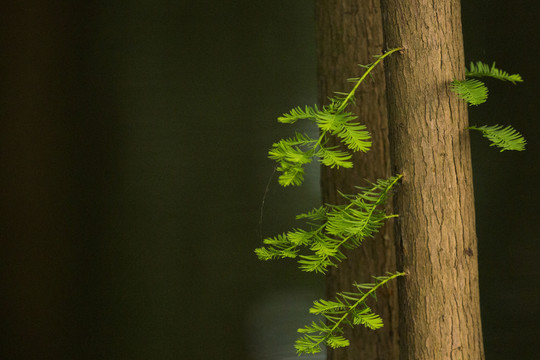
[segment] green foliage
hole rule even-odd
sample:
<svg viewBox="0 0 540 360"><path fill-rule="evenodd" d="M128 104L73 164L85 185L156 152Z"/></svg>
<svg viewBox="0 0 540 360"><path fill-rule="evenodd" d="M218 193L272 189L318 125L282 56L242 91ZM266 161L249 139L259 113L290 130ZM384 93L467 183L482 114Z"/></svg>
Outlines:
<svg viewBox="0 0 540 360"><path fill-rule="evenodd" d="M485 126L478 127L472 126L467 129L482 131L484 137L488 138L492 143L490 146L494 146L499 147L501 152L508 150L522 151L526 149L525 148L526 142L522 135L510 126L504 128L500 125L488 126L484 125Z"/></svg>
<svg viewBox="0 0 540 360"><path fill-rule="evenodd" d="M483 82L475 79L468 79L463 81L454 80L451 85L451 90L457 94L461 98L465 100L468 104L473 105L478 105L485 102L488 96L488 89Z"/></svg>
<svg viewBox="0 0 540 360"><path fill-rule="evenodd" d="M401 49L394 49L382 55L375 57L376 61L371 64L362 66L366 71L361 77L352 79L356 84L349 93L336 93L335 97L330 99L330 104L320 109L316 106L297 107L278 117L278 121L285 124L293 124L300 120L309 120L317 125L320 135L318 139L313 139L306 135L298 134L291 138L281 140L273 144L269 152L269 158L278 162L277 170L281 173L278 180L282 186L301 185L304 179L304 165L310 163L314 157L324 165L333 168L351 168L353 165L351 161L352 156L351 152L338 149L338 146L328 146L330 136L337 136L345 147L352 152L357 151L367 152L371 146L371 135L367 130L366 126L357 122L357 116L344 110L355 101L354 96L358 87L372 70L387 56Z"/></svg>
<svg viewBox="0 0 540 360"><path fill-rule="evenodd" d="M309 312L316 315L321 315L326 319L326 323L322 321L318 323L314 322L297 331L304 335L296 340L295 347L298 354L313 354L321 351L321 346L324 345L334 348L345 347L349 345L349 340L343 337L344 330L343 327L347 325L352 327L356 325L362 325L370 329L375 330L383 327L383 322L379 315L375 314L367 304L367 300L370 296L376 298L375 294L376 290L394 278L405 275L405 273L398 272L394 274L389 273L385 276L374 277L375 282L364 284L353 284L357 292L342 292L337 294L335 300L329 301L322 299L315 301Z"/></svg>
<svg viewBox="0 0 540 360"><path fill-rule="evenodd" d="M299 268L304 271L320 273L326 273L329 266L335 266L344 259L343 249L352 249L360 246L363 240L377 232L385 220L398 215L386 214L384 205L396 183L401 179L402 175L398 175L374 183L367 187L359 187L356 195L340 194L347 200L345 205L324 205L297 216L297 220L303 220L307 226L307 230L296 228L288 232L262 240L265 246L255 249L256 254L261 261L282 258L298 258ZM300 120L309 120L317 125L320 135L318 140L297 132L293 137L281 140L273 144L268 157L278 163L277 169L281 174L278 181L282 186L299 185L303 182L304 172L304 165L310 163L315 158L325 166L340 168L349 168L353 166L351 159L353 151L367 152L371 146L371 137L365 126L357 122L357 117L344 109L355 101L354 95L358 87L375 66L387 56L401 49L397 48L377 57L373 64L361 65L366 70L360 78L348 79L356 84L349 93L338 93L330 100L330 104L321 109L316 106L297 107L279 117L277 121L287 124L293 124ZM374 330L383 326L382 321L366 304L366 299L370 296L375 296L375 290L393 278L405 274L398 273L383 277L376 277L373 284L355 284L357 292L343 292L338 294L335 301L318 300L309 312L321 315L329 322L314 323L298 331L304 335L296 341L296 347L298 354L319 352L321 344L335 348L348 346L350 341L343 337L342 325L363 325ZM330 135L339 139L346 149L328 145Z"/></svg>
<svg viewBox="0 0 540 360"><path fill-rule="evenodd" d="M488 89L482 81L474 79L462 80L464 81L454 80L451 84L451 90L456 93L459 97L463 99L470 105L478 105L485 102L488 96ZM470 62L470 68L466 70L466 77L473 77L477 78L482 77L489 77L504 81L508 81L514 83L523 81L519 74L513 74L511 75L504 71L495 67L495 62L490 66L480 61L476 63Z"/></svg>
<svg viewBox="0 0 540 360"><path fill-rule="evenodd" d="M368 187L358 187L359 193L355 195L347 195L341 194L347 201L347 205L324 205L307 213L298 215L296 219L304 219L310 227L308 230L296 229L262 241L266 246L254 250L261 261L282 258L299 258L300 269L309 272L326 273L329 266L337 266L337 263L346 258L342 251L342 248L350 249L357 248L365 238L371 237L383 224L385 220L396 216L385 212L384 205L394 185L401 179L402 175L397 175L384 180L380 180ZM305 250L304 254L299 254L301 250Z"/></svg>
<svg viewBox="0 0 540 360"><path fill-rule="evenodd" d="M510 126L504 128L499 125L489 126L485 125L480 127L471 126L468 129L481 131L485 137L492 142L490 146L495 146L501 148L501 152L507 150L521 151L525 149L526 142L522 135ZM455 80L451 83L451 90L470 105L478 105L485 102L488 96L488 89L482 81L475 79L468 79L463 81ZM513 74L511 75L504 71L495 67L495 62L490 66L479 61L475 63L471 62L469 69L466 69L466 77L489 77L504 81L508 81L514 84L524 81L519 74Z"/></svg>
<svg viewBox="0 0 540 360"><path fill-rule="evenodd" d="M282 173L279 178L279 182L282 186L295 185L300 185L303 181L304 170L303 166L311 162L314 157L318 158L321 163L332 168L337 167L352 168L351 154L334 146L327 146L328 135L336 135L343 139L343 143L352 151L368 151L371 145L370 135L365 126L354 122L358 118L347 112L333 112L327 107L323 110L319 110L316 106L312 107L306 106L305 110L298 107L278 118L279 122L292 124L301 119L307 119L313 121L319 128L321 132L319 139L313 139L308 136L297 133L293 138L283 139L273 144L269 152L269 158L278 162L277 170Z"/></svg>
<svg viewBox="0 0 540 360"><path fill-rule="evenodd" d="M490 68L490 66L479 61L475 64L471 61L469 69L466 69L466 77L491 77L503 81L508 81L514 84L517 82L523 82L523 80L519 74L513 74L511 75L504 71L495 67L495 61Z"/></svg>

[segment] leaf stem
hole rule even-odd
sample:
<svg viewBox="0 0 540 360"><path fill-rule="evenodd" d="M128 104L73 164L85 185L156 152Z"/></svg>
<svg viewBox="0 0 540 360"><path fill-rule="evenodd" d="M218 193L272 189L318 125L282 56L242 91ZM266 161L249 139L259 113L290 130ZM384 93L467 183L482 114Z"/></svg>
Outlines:
<svg viewBox="0 0 540 360"><path fill-rule="evenodd" d="M378 205L380 205L383 194L381 194L369 212L368 217L370 219L373 214L373 213ZM384 194L388 193L389 189L391 189L399 179L401 179L403 175L402 174L398 174L392 182L393 183L389 184L384 193ZM342 241L338 244L336 248L338 248L344 243L350 239L353 235L349 235ZM388 215L384 217L386 219L394 217L397 217L398 215ZM350 204L345 207L345 210L349 209L353 204L352 201ZM362 230L362 232L367 225L369 221L366 221Z"/></svg>
<svg viewBox="0 0 540 360"><path fill-rule="evenodd" d="M325 336L315 344L312 346L317 346L330 337L339 326L356 307L362 303L364 303L367 297L377 290L380 287L385 284L389 281L397 277L405 275L406 274L402 272L398 272L384 279L384 280L377 284L367 292L357 301L356 301L354 305L350 306L343 316L336 321L335 324Z"/></svg>
<svg viewBox="0 0 540 360"><path fill-rule="evenodd" d="M399 276L401 276L405 275L405 273L399 272L398 273L392 274L393 275L384 279L384 280L377 284L367 292L352 306L349 309L336 323L332 328L331 330L332 334L335 330L344 319L359 305L364 302L367 297L374 292L380 287L389 281Z"/></svg>
<svg viewBox="0 0 540 360"><path fill-rule="evenodd" d="M380 62L386 57L393 53L397 51L402 50L402 48L395 48L378 57L376 61L370 65L368 69L366 71L358 81L354 87L341 104L339 108L338 108L336 112L339 113L341 112L347 107L348 103L352 97L355 93L360 84L367 76L376 66Z"/></svg>

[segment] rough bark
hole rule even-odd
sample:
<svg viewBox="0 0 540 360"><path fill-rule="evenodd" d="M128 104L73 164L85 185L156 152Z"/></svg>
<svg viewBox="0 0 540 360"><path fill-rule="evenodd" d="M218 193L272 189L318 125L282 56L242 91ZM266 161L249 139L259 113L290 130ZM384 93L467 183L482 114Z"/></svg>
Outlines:
<svg viewBox="0 0 540 360"><path fill-rule="evenodd" d="M345 80L363 73L357 64L366 64L374 61L373 55L380 54L383 48L382 21L379 0L318 0L316 9L317 25L319 102L325 105L334 91L349 91L352 85ZM322 166L321 178L323 199L325 203L343 203L337 190L347 193L356 193L355 186L366 186L365 178L371 181L390 176L390 166L384 72L381 65L373 71L373 81L367 81L361 85L356 97L358 106L349 109L359 116L359 121L367 125L373 137L373 148L367 153L356 153L353 158L355 168L337 171ZM346 337L352 341L350 347L334 350L328 349L328 359L397 359L398 353L397 322L398 318L397 305L397 287L394 283L379 292L378 302L373 306L375 311L381 315L385 323L385 328L375 331L360 326L348 330ZM353 282L371 282L371 276L383 275L386 271L396 271L394 242L392 226L385 226L375 238L366 240L360 248L345 253L348 259L335 268L331 270L327 278L327 297L333 297L337 291L351 290Z"/></svg>
<svg viewBox="0 0 540 360"><path fill-rule="evenodd" d="M400 331L400 359L415 360L458 359L469 360L484 359L480 316L476 235L469 135L465 129L468 124L466 104L449 91L449 83L455 78L464 78L464 63L460 0L383 0L382 5L386 46L404 48L402 54L389 58L385 63L392 163L394 171L404 175L402 184L395 198L396 211L400 214L396 234L398 253L398 266L409 275L399 281Z"/></svg>

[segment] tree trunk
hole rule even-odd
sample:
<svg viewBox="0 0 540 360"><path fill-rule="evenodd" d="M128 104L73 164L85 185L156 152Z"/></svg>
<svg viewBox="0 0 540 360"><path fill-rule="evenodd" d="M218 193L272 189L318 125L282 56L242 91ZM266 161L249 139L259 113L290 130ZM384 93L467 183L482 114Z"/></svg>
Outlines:
<svg viewBox="0 0 540 360"><path fill-rule="evenodd" d="M345 80L363 73L357 64L366 64L374 61L373 55L380 54L383 48L382 21L379 0L318 0L316 8L318 55L318 72L319 102L324 105L335 91L349 91L352 85ZM337 190L346 193L356 193L355 186L366 185L365 179L372 181L390 176L390 166L384 72L381 65L373 73L373 81L367 81L360 87L356 97L358 106L350 110L359 115L359 121L367 125L373 137L373 148L367 153L354 153L354 169L333 170L323 166L321 176L323 202L336 204L344 202ZM397 287L394 283L379 292L378 302L373 304L374 310L381 315L385 323L384 328L374 331L360 326L348 330L346 337L352 341L350 347L333 350L328 348L328 360L363 359L398 359L397 298ZM384 274L388 271L396 271L395 252L392 226L386 226L372 239L366 240L360 248L345 253L348 259L335 268L331 270L327 278L327 296L332 299L337 291L352 290L353 282L371 282L371 276Z"/></svg>
<svg viewBox="0 0 540 360"><path fill-rule="evenodd" d="M467 130L468 123L465 103L449 90L449 84L454 78L464 79L464 58L459 0L382 0L383 20L386 44L389 48L403 47L403 54L390 57L385 64L392 163L394 172L404 174L403 182L395 197L396 212L400 214L397 228L398 268L409 275L399 281L400 331L400 360L462 359L467 360L484 359L483 351L479 299L477 252L470 145Z"/></svg>

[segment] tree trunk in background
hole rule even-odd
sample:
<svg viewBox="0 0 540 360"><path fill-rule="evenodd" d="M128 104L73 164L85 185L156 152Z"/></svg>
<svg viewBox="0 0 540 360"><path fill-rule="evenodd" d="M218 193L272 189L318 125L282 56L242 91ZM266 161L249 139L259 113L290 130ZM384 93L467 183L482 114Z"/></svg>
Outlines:
<svg viewBox="0 0 540 360"><path fill-rule="evenodd" d="M357 76L364 71L356 64L366 64L374 61L373 55L381 54L383 47L382 20L379 0L319 0L316 6L319 103L326 104L335 91L349 92L351 85L345 79ZM357 193L355 186L366 186L365 178L371 181L391 176L390 167L384 73L381 65L372 73L374 82L369 80L360 86L357 96L357 107L351 110L359 116L359 122L366 124L373 137L373 148L367 153L354 153L354 169L333 170L323 166L321 176L323 202L334 204L343 203L343 198L338 194L338 190L345 193ZM346 336L352 341L349 347L333 350L328 348L328 359L397 359L398 354L397 307L397 286L394 282L379 292L378 302L373 304L374 310L381 315L386 325L382 329L375 331L359 326L348 330ZM392 226L386 226L372 239L367 239L359 249L344 252L348 259L337 268L332 269L327 278L327 296L332 299L338 291L352 290L353 282L371 282L371 276L383 275L386 271L396 271L395 252Z"/></svg>
<svg viewBox="0 0 540 360"><path fill-rule="evenodd" d="M398 240L398 266L409 275L399 281L400 331L400 359L409 360L461 359L468 360L483 359L483 350L479 300L477 253L471 160L469 137L465 129L468 125L466 104L449 90L449 84L454 78L464 79L464 58L459 0L383 0L382 4L386 46L391 47L404 47L403 53L389 58L385 66L388 91L389 118L393 168L395 172L404 174L403 182L395 198L396 212L400 214L396 236Z"/></svg>
<svg viewBox="0 0 540 360"><path fill-rule="evenodd" d="M72 154L67 150L73 126L66 116L69 106L69 80L59 75L72 69L73 54L67 52L77 30L66 31L74 8L66 4L49 4L39 1L26 1L23 6L18 2L4 2L0 10L0 27L2 50L2 107L2 131L0 135L0 155L3 173L0 179L1 196L0 221L2 248L0 263L0 278L2 333L0 344L0 359L74 359L80 346L77 325L79 319L68 312L75 307L77 292L77 274L74 260L78 252L77 245L73 242L76 205L66 200L73 189L73 180L69 177Z"/></svg>

